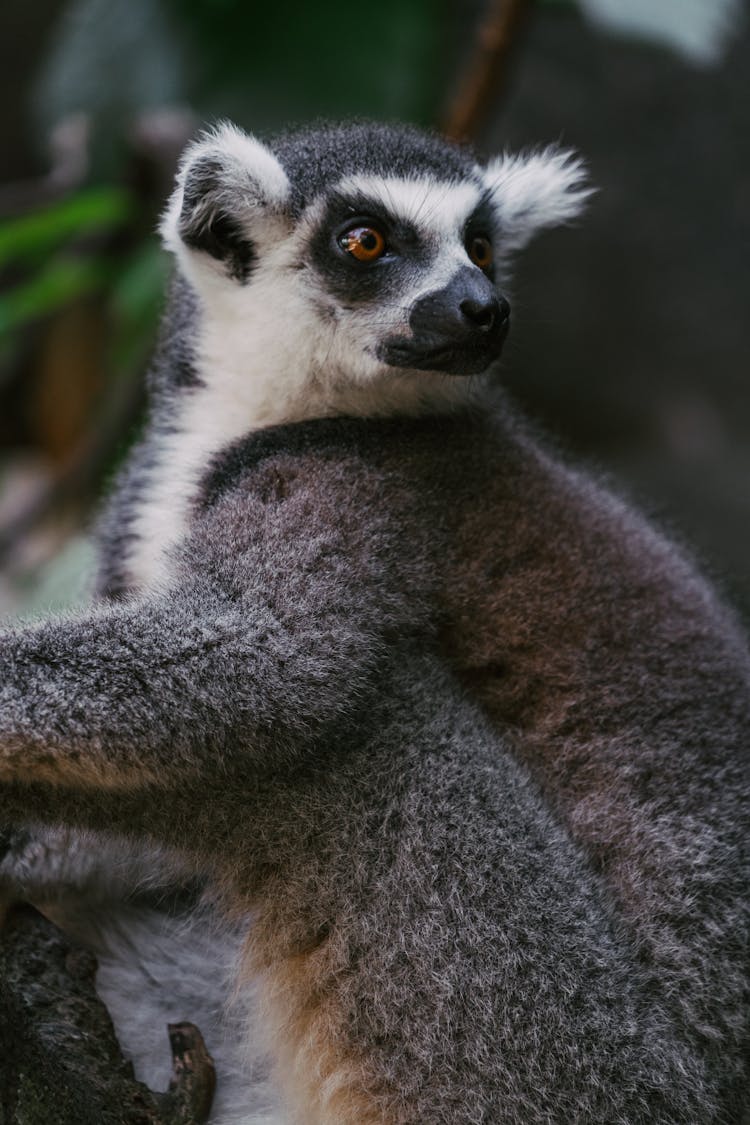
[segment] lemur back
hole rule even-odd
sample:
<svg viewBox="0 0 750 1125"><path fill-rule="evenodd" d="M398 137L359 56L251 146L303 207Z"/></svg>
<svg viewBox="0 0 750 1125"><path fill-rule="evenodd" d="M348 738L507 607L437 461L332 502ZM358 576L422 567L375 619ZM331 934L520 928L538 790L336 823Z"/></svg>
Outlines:
<svg viewBox="0 0 750 1125"><path fill-rule="evenodd" d="M187 152L162 231L179 264L153 377L151 425L123 475L102 528L101 601L84 615L6 634L0 650L0 763L6 819L117 833L179 859L210 891L204 906L183 908L193 945L204 951L222 925L213 978L225 988L226 957L237 957L238 1006L248 1060L222 1054L227 1094L217 1122L337 1125L477 1122L740 1123L748 1101L749 769L750 661L741 631L684 555L622 502L549 451L518 418L498 388L497 360L507 331L506 264L536 230L573 217L586 197L579 163L555 151L479 164L471 154L409 130L356 125L282 137L267 147L227 126Z"/></svg>

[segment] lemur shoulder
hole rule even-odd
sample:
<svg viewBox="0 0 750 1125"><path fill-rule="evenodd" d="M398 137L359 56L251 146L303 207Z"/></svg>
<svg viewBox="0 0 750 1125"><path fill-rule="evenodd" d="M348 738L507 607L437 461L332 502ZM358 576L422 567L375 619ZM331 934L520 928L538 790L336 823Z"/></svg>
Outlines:
<svg viewBox="0 0 750 1125"><path fill-rule="evenodd" d="M225 126L188 149L162 229L178 268L154 372L150 428L125 471L101 530L100 600L82 614L7 631L0 642L0 771L6 820L115 833L171 851L206 882L242 940L238 980L259 998L245 1036L260 1053L245 1069L241 1098L216 1121L336 1123L572 1122L740 1122L748 1101L749 773L750 659L739 627L683 554L619 499L549 452L502 397L496 368L510 316L502 287L511 256L539 229L573 218L587 195L579 163L556 150L480 164L471 153L409 129L352 125L283 136L267 145Z"/></svg>

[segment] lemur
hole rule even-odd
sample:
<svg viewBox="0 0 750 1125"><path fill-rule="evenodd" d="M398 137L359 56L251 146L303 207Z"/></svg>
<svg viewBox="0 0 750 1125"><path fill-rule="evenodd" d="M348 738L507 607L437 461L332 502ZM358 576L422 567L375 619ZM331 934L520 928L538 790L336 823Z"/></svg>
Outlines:
<svg viewBox="0 0 750 1125"><path fill-rule="evenodd" d="M748 1104L748 1013L750 656L739 626L683 553L616 496L553 452L505 399L497 366L510 319L503 287L512 256L540 229L574 218L588 195L580 162L557 149L481 162L468 150L408 128L358 124L286 134L266 144L224 125L187 149L161 230L178 266L152 375L150 425L120 479L101 529L98 597L88 609L0 634L0 797L4 822L103 834L89 884L102 886L102 863L129 840L206 886L206 905L172 914L191 928L211 909L217 945L204 929L185 989L197 996L235 972L244 1056L220 1064L216 1122L322 1125L739 1123Z"/></svg>

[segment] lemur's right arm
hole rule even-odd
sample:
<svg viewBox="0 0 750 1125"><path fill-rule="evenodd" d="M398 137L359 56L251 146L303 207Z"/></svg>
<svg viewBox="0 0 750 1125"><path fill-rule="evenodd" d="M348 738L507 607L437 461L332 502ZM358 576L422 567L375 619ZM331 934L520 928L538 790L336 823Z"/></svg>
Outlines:
<svg viewBox="0 0 750 1125"><path fill-rule="evenodd" d="M419 606L404 587L403 567L391 568L392 529L384 518L377 527L358 503L344 495L312 496L306 485L291 486L283 499L262 500L247 489L222 497L199 521L174 560L171 579L162 591L130 601L100 605L86 612L0 633L0 776L3 780L130 792L143 786L177 788L185 778L215 777L218 772L284 765L351 712L374 686L387 632L420 628Z"/></svg>

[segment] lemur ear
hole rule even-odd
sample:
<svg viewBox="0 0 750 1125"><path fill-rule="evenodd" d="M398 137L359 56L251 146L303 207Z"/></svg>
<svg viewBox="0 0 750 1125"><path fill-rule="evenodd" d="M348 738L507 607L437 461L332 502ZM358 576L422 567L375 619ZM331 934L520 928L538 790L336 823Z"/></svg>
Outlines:
<svg viewBox="0 0 750 1125"><path fill-rule="evenodd" d="M291 189L286 174L271 150L255 138L228 124L222 124L189 146L181 161L175 188L160 227L165 246L185 264L196 258L234 280L243 284L250 276L261 249L288 226L286 207Z"/></svg>
<svg viewBox="0 0 750 1125"><path fill-rule="evenodd" d="M595 190L587 185L585 168L582 161L572 152L551 147L534 153L501 156L491 161L482 173L495 215L499 237L504 248L511 251L521 249L540 230L569 221L581 212L588 198Z"/></svg>

